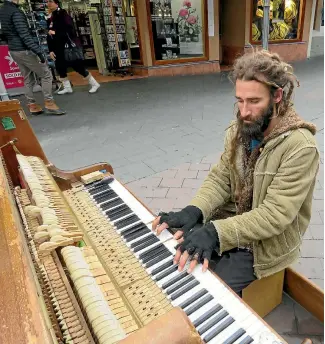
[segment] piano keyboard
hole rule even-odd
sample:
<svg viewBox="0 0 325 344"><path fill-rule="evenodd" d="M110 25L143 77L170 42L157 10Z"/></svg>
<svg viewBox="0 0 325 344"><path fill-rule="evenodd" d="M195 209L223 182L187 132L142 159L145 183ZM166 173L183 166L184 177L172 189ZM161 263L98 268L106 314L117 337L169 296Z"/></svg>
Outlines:
<svg viewBox="0 0 325 344"><path fill-rule="evenodd" d="M237 296L209 271L202 273L200 264L190 276L186 271L179 272L173 262L175 251L176 242L168 231L164 231L159 237L151 230L151 223L155 217L145 207L114 178L110 177L104 181L85 186L81 185L64 192L70 205L81 220L84 229L92 245L104 259L106 266L111 272L143 326L154 318L167 311L172 307L179 307L183 309L190 319L205 343L243 344L256 343L282 343L281 339L242 302Z"/></svg>

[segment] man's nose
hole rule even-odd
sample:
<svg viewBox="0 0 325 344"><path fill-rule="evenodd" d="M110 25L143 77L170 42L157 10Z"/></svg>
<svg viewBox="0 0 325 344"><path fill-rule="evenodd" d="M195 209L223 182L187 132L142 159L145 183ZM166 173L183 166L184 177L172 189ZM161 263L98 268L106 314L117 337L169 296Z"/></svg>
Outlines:
<svg viewBox="0 0 325 344"><path fill-rule="evenodd" d="M244 103L241 111L241 116L242 120L247 120L251 115L251 111L248 104L246 103Z"/></svg>

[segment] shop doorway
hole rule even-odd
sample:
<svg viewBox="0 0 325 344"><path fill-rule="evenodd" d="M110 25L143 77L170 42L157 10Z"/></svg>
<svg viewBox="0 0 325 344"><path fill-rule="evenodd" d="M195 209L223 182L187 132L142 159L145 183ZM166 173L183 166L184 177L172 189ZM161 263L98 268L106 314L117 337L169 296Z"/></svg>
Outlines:
<svg viewBox="0 0 325 344"><path fill-rule="evenodd" d="M134 0L98 0L87 2L63 1L62 7L67 10L73 20L76 32L82 44L86 66L91 69L97 70L98 74L104 76L132 76L131 68L133 64L141 64L142 60L138 29L138 22L137 18L136 5Z"/></svg>

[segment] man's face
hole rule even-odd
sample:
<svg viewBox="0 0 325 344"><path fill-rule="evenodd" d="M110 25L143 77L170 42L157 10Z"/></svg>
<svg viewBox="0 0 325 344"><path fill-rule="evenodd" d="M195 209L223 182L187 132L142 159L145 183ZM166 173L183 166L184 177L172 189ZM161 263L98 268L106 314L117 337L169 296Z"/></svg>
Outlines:
<svg viewBox="0 0 325 344"><path fill-rule="evenodd" d="M262 83L255 81L248 81L236 80L236 97L238 104L239 111L238 118L239 126L242 136L248 136L256 138L260 138L260 137L266 129L273 112L273 107L274 101L271 97L269 88Z"/></svg>

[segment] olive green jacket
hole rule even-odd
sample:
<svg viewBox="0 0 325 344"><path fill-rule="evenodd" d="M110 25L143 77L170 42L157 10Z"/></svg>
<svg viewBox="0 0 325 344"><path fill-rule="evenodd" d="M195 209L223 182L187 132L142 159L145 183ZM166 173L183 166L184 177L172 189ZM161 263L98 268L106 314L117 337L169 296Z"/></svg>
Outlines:
<svg viewBox="0 0 325 344"><path fill-rule="evenodd" d="M269 136L270 138L261 152L255 166L252 210L243 214L220 220L212 221L216 228L220 242L220 254L233 248L251 246L253 250L254 260L254 271L257 278L262 278L282 270L292 264L299 256L299 249L302 242L302 238L310 222L312 205L313 191L319 164L319 154L314 136L316 129L313 125L302 121L295 113L288 116L288 120L283 119ZM236 132L236 126L234 122L228 129L226 134L224 151L218 164L213 167L191 203L202 211L204 222L210 221L216 209L221 208L234 209L236 177L229 164L230 143ZM237 160L236 166L240 171L240 165Z"/></svg>

